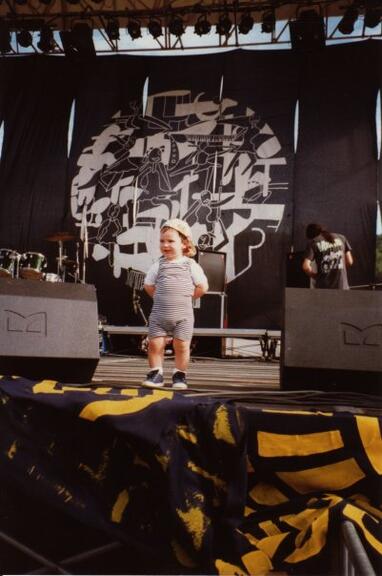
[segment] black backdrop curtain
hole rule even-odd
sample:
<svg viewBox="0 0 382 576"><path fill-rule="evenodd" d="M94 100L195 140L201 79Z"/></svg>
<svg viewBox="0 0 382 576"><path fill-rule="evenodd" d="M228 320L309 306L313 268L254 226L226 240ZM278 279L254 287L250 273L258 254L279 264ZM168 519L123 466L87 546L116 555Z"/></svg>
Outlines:
<svg viewBox="0 0 382 576"><path fill-rule="evenodd" d="M69 117L72 98L69 70L66 60L59 58L34 57L23 59L14 59L7 63L6 70L4 104L4 137L0 173L0 246L24 251L41 251L48 253L52 247L45 242L46 236L60 228L65 204L65 183L67 160L67 142Z"/></svg>
<svg viewBox="0 0 382 576"><path fill-rule="evenodd" d="M375 236L377 185L376 132L375 118L377 89L378 88L375 43L358 43L345 46L332 46L316 53L306 54L301 64L299 135L296 158L294 243L298 251L305 245L304 226L310 222L321 222L327 229L347 235L354 251L355 265L350 272L350 285L356 285L373 282L375 266Z"/></svg>
<svg viewBox="0 0 382 576"><path fill-rule="evenodd" d="M147 74L146 69L147 59L121 56L96 59L73 66L75 73L75 117L68 173L68 184L70 203L66 219L69 223L74 216L75 235L80 238L82 225L82 240L86 228L88 236L88 256L86 260L86 281L97 285L99 308L110 323L136 323L132 309L132 299L126 284L126 276L123 272L122 264L126 268L132 264L124 260L123 249L123 238L119 241L119 236L128 225L131 214L131 208L135 176L140 166L131 157L131 150L142 120L142 101L143 87Z"/></svg>
<svg viewBox="0 0 382 576"><path fill-rule="evenodd" d="M233 214L234 256L232 274L228 292L229 320L232 326L273 328L280 325L282 291L278 288L284 285L286 255L289 249L292 224L294 146L294 121L297 87L297 71L295 58L291 52L271 51L267 53L239 51L226 56L223 97L235 101L242 118L246 116L248 121L243 152L247 153L236 159L236 194L242 197Z"/></svg>
<svg viewBox="0 0 382 576"><path fill-rule="evenodd" d="M198 247L227 253L228 300L228 321L230 326L271 328L280 325L281 300L285 281L285 257L291 246L300 251L305 246L304 227L312 219L347 235L354 248L356 262L351 274L351 284L370 283L374 277L377 174L375 107L380 71L378 42L331 47L299 57L292 51L237 51L218 55L175 57L100 56L82 64L58 57L37 56L3 60L0 69L0 118L4 118L4 141L0 169L0 248L11 248L21 251L42 251L47 255L51 272L56 268L57 244L44 241L49 234L65 229L89 241L85 280L96 284L101 312L112 323L142 324L143 319L135 298L144 273L158 253L158 234L161 223L168 217L184 217L190 224ZM293 148L295 105L298 94L300 112L298 151L296 157ZM76 104L69 160L67 142L71 103ZM147 100L143 108L145 78L149 78ZM72 258L75 242L66 244Z"/></svg>

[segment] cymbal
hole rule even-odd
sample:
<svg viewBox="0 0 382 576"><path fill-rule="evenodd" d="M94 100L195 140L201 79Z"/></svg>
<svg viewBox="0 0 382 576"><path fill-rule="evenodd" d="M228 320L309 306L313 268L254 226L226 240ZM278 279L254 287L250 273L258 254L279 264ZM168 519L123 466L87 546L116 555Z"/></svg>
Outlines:
<svg viewBox="0 0 382 576"><path fill-rule="evenodd" d="M62 241L63 242L72 240L76 240L76 236L67 232L58 232L56 233L51 235L46 238L47 241L54 242L58 242Z"/></svg>

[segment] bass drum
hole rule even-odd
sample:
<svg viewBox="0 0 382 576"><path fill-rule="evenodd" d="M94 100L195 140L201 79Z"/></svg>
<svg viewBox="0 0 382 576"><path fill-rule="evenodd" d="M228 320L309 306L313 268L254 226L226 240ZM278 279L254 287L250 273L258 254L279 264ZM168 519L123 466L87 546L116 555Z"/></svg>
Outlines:
<svg viewBox="0 0 382 576"><path fill-rule="evenodd" d="M0 249L0 277L15 277L17 269L17 263L19 255L16 251L9 249Z"/></svg>
<svg viewBox="0 0 382 576"><path fill-rule="evenodd" d="M47 259L43 254L35 252L27 252L21 256L20 265L20 269L19 273L21 278L28 279L37 279L39 280L43 278L43 272L47 265Z"/></svg>

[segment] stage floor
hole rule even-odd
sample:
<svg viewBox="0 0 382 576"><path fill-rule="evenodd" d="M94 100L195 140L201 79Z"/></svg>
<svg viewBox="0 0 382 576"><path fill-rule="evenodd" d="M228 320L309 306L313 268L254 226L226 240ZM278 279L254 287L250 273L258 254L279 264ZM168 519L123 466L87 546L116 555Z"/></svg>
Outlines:
<svg viewBox="0 0 382 576"><path fill-rule="evenodd" d="M210 358L193 356L191 360L188 375L189 389L177 392L188 396L197 397L210 396L229 401L248 409L268 408L320 410L324 409L371 415L382 415L382 406L380 398L360 392L339 390L326 391L313 389L308 382L305 390L282 390L280 386L280 364L278 360L267 361L258 356L251 358ZM108 354L101 356L92 379L92 384L99 386L139 388L148 370L147 358L143 356ZM171 376L174 365L173 355L165 358L165 387L170 389Z"/></svg>
<svg viewBox="0 0 382 576"><path fill-rule="evenodd" d="M249 358L237 359L230 359L192 357L188 373L189 389L183 393L189 394L194 393L222 394L236 392L249 392L253 390L280 390L280 369L278 361L267 361ZM109 386L139 386L147 373L148 367L146 356L123 356L110 354L101 357L91 383ZM165 359L165 378L166 386L170 386L172 371L174 367L174 360L172 356Z"/></svg>

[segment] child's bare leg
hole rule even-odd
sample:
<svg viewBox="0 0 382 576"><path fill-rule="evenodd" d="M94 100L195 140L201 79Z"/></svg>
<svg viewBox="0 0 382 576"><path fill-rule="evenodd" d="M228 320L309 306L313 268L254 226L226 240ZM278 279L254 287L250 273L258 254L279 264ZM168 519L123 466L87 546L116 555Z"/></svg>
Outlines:
<svg viewBox="0 0 382 576"><path fill-rule="evenodd" d="M175 368L180 371L186 372L189 364L190 356L190 341L187 341L174 338L173 340L173 344L175 355Z"/></svg>
<svg viewBox="0 0 382 576"><path fill-rule="evenodd" d="M166 337L156 337L149 340L148 353L148 360L150 368L158 368L163 366L164 351L165 347Z"/></svg>

